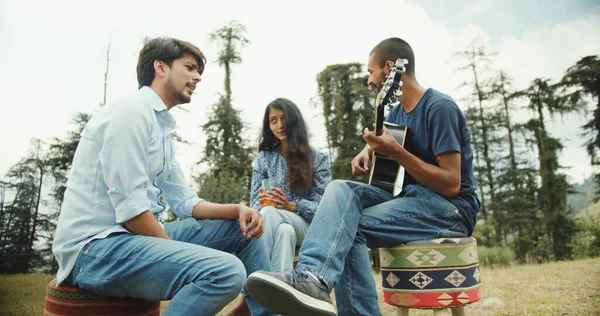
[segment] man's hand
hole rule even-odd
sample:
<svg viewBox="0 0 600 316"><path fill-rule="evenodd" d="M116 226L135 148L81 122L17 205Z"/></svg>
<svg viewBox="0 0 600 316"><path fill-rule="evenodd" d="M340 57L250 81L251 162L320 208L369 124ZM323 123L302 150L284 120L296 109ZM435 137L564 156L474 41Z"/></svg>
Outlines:
<svg viewBox="0 0 600 316"><path fill-rule="evenodd" d="M243 205L239 205L239 211L238 209L239 218L239 222L240 228L244 236L248 239L252 238L256 240L262 235L264 230L262 214L256 210Z"/></svg>
<svg viewBox="0 0 600 316"><path fill-rule="evenodd" d="M352 173L354 175L360 175L365 173L369 170L370 156L370 151L368 145L351 161Z"/></svg>
<svg viewBox="0 0 600 316"><path fill-rule="evenodd" d="M375 132L369 131L366 127L363 134L363 138L368 144L372 150L376 152L394 159L395 154L396 154L404 148L398 143L389 130L384 125L383 130L383 134L379 136L375 135Z"/></svg>
<svg viewBox="0 0 600 316"><path fill-rule="evenodd" d="M451 151L440 154L436 157L438 165L429 164L409 152L399 144L388 129L383 126L383 134L379 136L367 129L364 130L363 137L371 149L394 160L404 167L406 171L417 181L421 184L449 198L456 196L459 193L461 185L461 157L459 152Z"/></svg>

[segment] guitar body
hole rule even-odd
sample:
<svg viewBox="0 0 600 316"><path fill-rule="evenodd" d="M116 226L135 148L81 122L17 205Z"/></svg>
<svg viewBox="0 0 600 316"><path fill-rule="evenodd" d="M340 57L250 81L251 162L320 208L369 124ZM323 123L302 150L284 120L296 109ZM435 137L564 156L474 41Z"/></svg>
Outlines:
<svg viewBox="0 0 600 316"><path fill-rule="evenodd" d="M382 154L375 152L374 154L370 177L369 184L375 186L388 192L395 196L399 194L402 190L405 172L403 167L399 165L396 161ZM382 124L388 129L399 144L404 147L407 131L407 127L386 122Z"/></svg>

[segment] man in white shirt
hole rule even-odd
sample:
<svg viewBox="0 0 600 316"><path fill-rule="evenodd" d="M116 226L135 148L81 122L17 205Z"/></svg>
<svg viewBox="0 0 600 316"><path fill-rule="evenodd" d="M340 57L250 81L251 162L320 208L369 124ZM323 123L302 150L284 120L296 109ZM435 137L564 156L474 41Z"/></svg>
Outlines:
<svg viewBox="0 0 600 316"><path fill-rule="evenodd" d="M239 294L245 283L246 275L258 270L270 270L269 260L262 242L255 241L263 232L262 216L258 211L239 204L216 204L201 199L188 185L176 160L170 134L176 123L168 111L176 105L190 102L192 93L200 80L206 61L201 51L191 43L171 38L155 38L147 41L140 52L137 68L139 91L135 97L103 107L93 116L84 129L76 152L66 190L53 245L53 252L59 264L58 283L66 282L97 293L121 297L127 296L155 300L172 300L163 315L214 315ZM166 209L161 197L182 220L163 224L155 216ZM266 314L264 310L248 296L248 304L254 315Z"/></svg>

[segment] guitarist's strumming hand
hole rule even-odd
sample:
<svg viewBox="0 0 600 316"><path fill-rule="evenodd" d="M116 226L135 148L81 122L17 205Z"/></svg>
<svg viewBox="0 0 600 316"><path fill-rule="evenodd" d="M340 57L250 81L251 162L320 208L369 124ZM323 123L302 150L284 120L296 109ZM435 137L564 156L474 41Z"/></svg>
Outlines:
<svg viewBox="0 0 600 316"><path fill-rule="evenodd" d="M369 147L369 145L368 145L351 161L352 173L354 175L360 175L366 173L369 169L370 159L373 152Z"/></svg>
<svg viewBox="0 0 600 316"><path fill-rule="evenodd" d="M363 139L367 142L368 146L374 151L387 156L393 159L402 151L405 150L398 142L391 133L389 129L383 126L383 134L379 136L376 135L374 131L370 131L366 127L363 134Z"/></svg>

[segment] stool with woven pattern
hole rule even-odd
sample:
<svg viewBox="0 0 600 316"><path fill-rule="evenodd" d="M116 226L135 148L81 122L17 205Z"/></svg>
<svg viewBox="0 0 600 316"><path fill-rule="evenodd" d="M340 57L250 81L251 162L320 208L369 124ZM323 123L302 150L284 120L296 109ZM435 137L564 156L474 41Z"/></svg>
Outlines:
<svg viewBox="0 0 600 316"><path fill-rule="evenodd" d="M160 316L160 301L151 301L133 298L123 298L113 297L92 293L67 284L58 285L55 278L47 286L44 311L44 316L52 316L67 315L71 316L104 315L119 315L156 316Z"/></svg>
<svg viewBox="0 0 600 316"><path fill-rule="evenodd" d="M444 238L414 241L391 248L380 248L380 257L383 294L385 302L396 307L396 316L408 315L410 308L433 309L436 316L447 315L447 308L450 308L454 316L465 315L463 306L481 300L481 281L476 240L470 236L465 238Z"/></svg>

